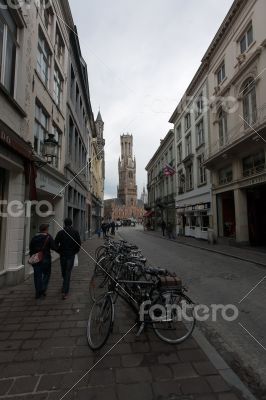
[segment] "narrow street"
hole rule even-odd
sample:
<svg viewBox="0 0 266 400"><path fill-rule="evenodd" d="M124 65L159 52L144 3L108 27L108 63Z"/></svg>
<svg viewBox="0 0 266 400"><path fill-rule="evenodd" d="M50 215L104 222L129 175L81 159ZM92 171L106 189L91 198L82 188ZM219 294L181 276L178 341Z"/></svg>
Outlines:
<svg viewBox="0 0 266 400"><path fill-rule="evenodd" d="M119 302L116 306L116 315L114 329L106 344L100 351L92 352L87 344L86 329L91 304L88 285L90 273L93 271L94 263L89 256L104 241L95 238L84 243L79 258L79 267L75 267L72 277L70 296L65 302L61 298L61 280L59 262L54 262L51 280L46 299L35 300L32 276L25 282L13 288L0 289L0 400L134 400L137 395L138 400L245 400L238 390L222 378L221 367L216 368L209 358L208 352L202 350L195 338L190 338L183 343L175 346L163 342L156 337L153 331L148 330L137 338L132 330L135 320L130 310ZM145 248L145 253L152 253L152 247L165 248L174 255L174 243L166 243L164 247L161 239L153 240L142 233L128 229L121 232Z"/></svg>
<svg viewBox="0 0 266 400"><path fill-rule="evenodd" d="M200 324L201 330L203 330L213 344L238 374L241 378L254 383L255 373L251 374L250 366L259 375L262 382L266 385L266 350L257 343L255 339L265 346L266 319L265 321L266 284L265 280L239 304L239 303L248 293L266 274L265 268L243 261L176 243L143 231L142 227L135 228L122 228L119 233L127 240L138 245L142 249L144 254L154 266L166 267L180 275L189 289L189 294L196 303L209 305L214 304L235 304L239 309L239 318L234 322L226 322L223 318L218 318L217 322L207 321ZM254 340L243 328L244 327L254 336Z"/></svg>

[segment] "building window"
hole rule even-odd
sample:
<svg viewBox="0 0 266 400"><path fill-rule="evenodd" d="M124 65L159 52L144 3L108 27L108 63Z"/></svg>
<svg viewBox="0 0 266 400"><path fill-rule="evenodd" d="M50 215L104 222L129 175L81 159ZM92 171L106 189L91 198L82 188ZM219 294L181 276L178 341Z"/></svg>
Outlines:
<svg viewBox="0 0 266 400"><path fill-rule="evenodd" d="M42 11L43 21L44 19L44 24L49 34L50 32L51 34L51 30L53 15L53 11L51 6L49 6L49 1L45 0L40 0L40 7Z"/></svg>
<svg viewBox="0 0 266 400"><path fill-rule="evenodd" d="M202 114L203 110L203 97L202 93L201 93L198 98L196 104L196 116L198 117Z"/></svg>
<svg viewBox="0 0 266 400"><path fill-rule="evenodd" d="M57 67L55 67L54 72L54 99L59 108L60 107L61 107L62 102L63 90L63 79L59 70Z"/></svg>
<svg viewBox="0 0 266 400"><path fill-rule="evenodd" d="M45 110L40 105L36 104L35 109L35 122L34 143L34 149L36 153L42 156L43 155L44 145L44 141L47 137L48 136L48 132L49 118Z"/></svg>
<svg viewBox="0 0 266 400"><path fill-rule="evenodd" d="M230 166L220 170L219 173L219 184L222 185L232 182L233 178L233 176L232 167Z"/></svg>
<svg viewBox="0 0 266 400"><path fill-rule="evenodd" d="M72 64L71 67L71 73L70 94L73 104L74 103L75 93L75 75L74 70Z"/></svg>
<svg viewBox="0 0 266 400"><path fill-rule="evenodd" d="M55 48L55 53L61 65L63 65L64 60L64 56L65 48L64 42L58 28L56 30Z"/></svg>
<svg viewBox="0 0 266 400"><path fill-rule="evenodd" d="M182 161L182 143L180 143L177 147L177 162L179 165Z"/></svg>
<svg viewBox="0 0 266 400"><path fill-rule="evenodd" d="M186 190L188 191L192 190L194 185L193 178L193 164L189 164L186 168Z"/></svg>
<svg viewBox="0 0 266 400"><path fill-rule="evenodd" d="M225 63L223 62L218 69L216 73L217 80L217 84L220 85L224 80L226 76L225 73Z"/></svg>
<svg viewBox="0 0 266 400"><path fill-rule="evenodd" d="M266 152L262 151L254 155L244 158L242 162L243 166L243 175L244 177L256 174L265 171L265 153Z"/></svg>
<svg viewBox="0 0 266 400"><path fill-rule="evenodd" d="M204 154L201 154L198 158L198 171L199 185L202 185L206 183L206 169L204 165L203 166L204 160Z"/></svg>
<svg viewBox="0 0 266 400"><path fill-rule="evenodd" d="M52 164L55 168L59 168L60 164L61 156L62 138L62 133L56 125L53 125L53 130L54 139L57 141L58 145L56 148L56 157L52 159Z"/></svg>
<svg viewBox="0 0 266 400"><path fill-rule="evenodd" d="M192 154L192 149L191 134L187 135L185 140L186 148L186 156L190 156L188 155Z"/></svg>
<svg viewBox="0 0 266 400"><path fill-rule="evenodd" d="M228 140L227 131L227 114L223 109L219 112L218 116L219 134L219 143L220 147L222 147L226 145Z"/></svg>
<svg viewBox="0 0 266 400"><path fill-rule="evenodd" d="M69 118L69 135L68 148L68 152L70 160L72 159L73 149L74 130L74 126L73 122L71 118Z"/></svg>
<svg viewBox="0 0 266 400"><path fill-rule="evenodd" d="M182 132L181 125L180 123L176 129L176 140L179 141L182 137Z"/></svg>
<svg viewBox="0 0 266 400"><path fill-rule="evenodd" d="M0 9L0 81L4 86L11 96L14 96L14 88L15 76L16 62L17 40L17 27L13 20L11 15L8 9Z"/></svg>
<svg viewBox="0 0 266 400"><path fill-rule="evenodd" d="M185 130L187 131L191 126L191 115L189 112L187 115L186 113L185 120Z"/></svg>
<svg viewBox="0 0 266 400"><path fill-rule="evenodd" d="M183 194L185 190L185 178L184 174L182 170L178 171L178 194Z"/></svg>
<svg viewBox="0 0 266 400"><path fill-rule="evenodd" d="M203 120L201 120L196 126L196 132L197 146L202 146L200 145L204 144L204 127Z"/></svg>
<svg viewBox="0 0 266 400"><path fill-rule="evenodd" d="M45 85L48 86L49 78L50 65L50 61L51 53L48 44L45 39L43 34L42 34L40 30L39 35L38 45L37 64L37 71Z"/></svg>
<svg viewBox="0 0 266 400"><path fill-rule="evenodd" d="M250 126L251 125L255 123L257 119L256 98L256 90L255 83L254 79L250 78L244 83L243 88L243 116L245 123L245 128L249 128Z"/></svg>
<svg viewBox="0 0 266 400"><path fill-rule="evenodd" d="M253 28L251 24L249 27L243 35L241 39L239 41L240 46L240 50L241 54L242 54L247 51L250 46L253 42Z"/></svg>

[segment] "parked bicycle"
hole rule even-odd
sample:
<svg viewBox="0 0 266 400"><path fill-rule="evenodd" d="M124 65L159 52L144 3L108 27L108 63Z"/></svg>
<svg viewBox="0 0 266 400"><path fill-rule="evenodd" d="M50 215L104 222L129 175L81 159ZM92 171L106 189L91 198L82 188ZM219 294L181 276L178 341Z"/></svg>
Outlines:
<svg viewBox="0 0 266 400"><path fill-rule="evenodd" d="M182 343L191 335L195 326L194 308L192 300L186 294L187 289L182 285L182 281L165 269L148 267L145 265L146 261L139 251L133 253L136 249L124 242L106 244L106 252L99 261L100 265L97 264L91 281L94 285L93 299L94 303L90 312L87 329L87 341L92 350L97 350L103 347L112 331L115 319L115 306L118 298L124 300L135 313L138 330L137 335L141 334L144 329L148 327L152 328L160 339L171 344Z"/></svg>

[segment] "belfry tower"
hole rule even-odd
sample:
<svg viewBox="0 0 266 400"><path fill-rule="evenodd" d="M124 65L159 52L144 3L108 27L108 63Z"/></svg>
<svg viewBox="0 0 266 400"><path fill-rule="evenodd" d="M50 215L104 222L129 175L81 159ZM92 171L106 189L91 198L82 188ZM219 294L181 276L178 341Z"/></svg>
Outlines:
<svg viewBox="0 0 266 400"><path fill-rule="evenodd" d="M136 161L133 155L133 135L125 134L120 137L121 143L121 158L119 158L118 166L119 178L119 183L117 196L120 201L125 205L130 206L136 206L137 202L137 196L136 173Z"/></svg>

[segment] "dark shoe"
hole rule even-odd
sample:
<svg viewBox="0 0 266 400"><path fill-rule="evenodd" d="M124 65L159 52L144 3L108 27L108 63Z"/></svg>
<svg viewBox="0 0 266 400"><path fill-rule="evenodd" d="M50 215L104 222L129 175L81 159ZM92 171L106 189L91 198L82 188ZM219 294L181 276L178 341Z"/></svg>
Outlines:
<svg viewBox="0 0 266 400"><path fill-rule="evenodd" d="M40 299L42 295L40 294L36 294L35 297L35 299Z"/></svg>
<svg viewBox="0 0 266 400"><path fill-rule="evenodd" d="M65 300L68 298L68 295L64 293L62 295L62 299Z"/></svg>
<svg viewBox="0 0 266 400"><path fill-rule="evenodd" d="M46 290L42 291L41 295L44 297L46 297L46 291L44 291Z"/></svg>

